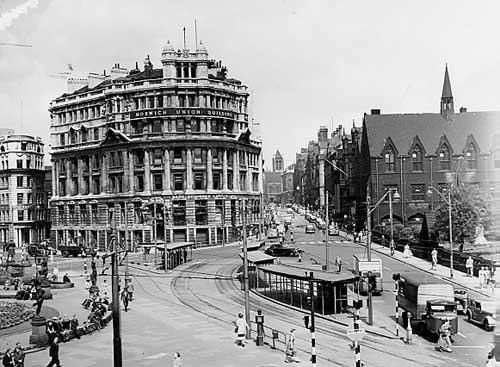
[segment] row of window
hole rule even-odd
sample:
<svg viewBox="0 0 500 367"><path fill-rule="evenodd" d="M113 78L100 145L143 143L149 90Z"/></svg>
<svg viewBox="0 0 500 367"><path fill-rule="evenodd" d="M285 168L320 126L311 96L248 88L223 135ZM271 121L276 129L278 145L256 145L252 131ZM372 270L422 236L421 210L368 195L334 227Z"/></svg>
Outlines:
<svg viewBox="0 0 500 367"><path fill-rule="evenodd" d="M125 217L131 214L126 212L124 203L118 203L116 207L114 203L108 203L105 216L106 222L99 221L99 216L97 204L66 205L68 206L61 205L57 206L56 213L58 224L65 224L70 225L76 222L89 225L94 224L107 224L112 223L123 224L132 222L135 224L144 224L145 220L144 213L140 203L134 203L133 214L133 219ZM176 200L172 202L171 209L164 209L158 206L156 214L157 221L163 222L167 225L182 226L187 224L186 215L186 200ZM231 217L231 224L236 225L237 209L237 200L230 200L230 212L226 213L225 200L215 200L215 219L217 223L224 223L227 216ZM195 225L208 225L208 212L209 202L206 200L195 200L194 205ZM251 219L256 220L260 213L260 202L257 200L250 200L249 205Z"/></svg>
<svg viewBox="0 0 500 367"><path fill-rule="evenodd" d="M101 180L100 176L84 176L81 189L77 179L71 179L71 192L67 193L66 183L68 182L66 178L59 179L59 196L83 194L81 195L94 194L99 194L101 191ZM108 181L108 193L122 193L127 191L128 181L126 184L122 174L111 174L107 177ZM186 175L186 171L173 171L170 185L170 189L177 191L183 191L188 189ZM206 171L195 171L193 173L193 183L191 188L195 190L206 190L208 187L208 177ZM167 189L164 180L164 176L162 172L157 174L152 174L151 191L162 191ZM222 174L219 170L212 172L212 189L221 191L223 187ZM137 193L145 191L145 178L144 174L134 174L134 189ZM245 191L249 189L247 186L247 172L240 172L239 179L239 189ZM258 173L252 173L251 190L258 191L259 186ZM233 172L227 172L227 190L233 190Z"/></svg>
<svg viewBox="0 0 500 367"><path fill-rule="evenodd" d="M148 109L168 107L195 107L219 109L230 110L240 113L247 113L247 101L239 98L197 93L194 92L175 95L154 95L137 97L133 97L129 99L117 99L109 100L104 104L80 108L70 111L57 113L57 123L62 124L83 121L90 119L99 118L107 113L119 113L123 111Z"/></svg>
<svg viewBox="0 0 500 367"><path fill-rule="evenodd" d="M410 192L410 201L427 201L428 195L427 191L428 187L424 184L409 184ZM445 194L449 188L449 184L445 183L438 183L434 185L441 194ZM401 195L398 185L385 185L384 187L385 191L392 189L396 191ZM385 201L388 201L388 197L386 197Z"/></svg>
<svg viewBox="0 0 500 367"><path fill-rule="evenodd" d="M18 221L46 220L45 216L46 212L45 210L40 210L27 209L23 210L14 210L17 214L14 213L14 218L17 218L17 222ZM10 217L9 210L0 210L0 222L10 222Z"/></svg>
<svg viewBox="0 0 500 367"><path fill-rule="evenodd" d="M33 194L31 193L17 193L17 203L18 205L25 204L43 204L43 194L41 193L36 193L34 196L35 200L33 202Z"/></svg>
<svg viewBox="0 0 500 367"><path fill-rule="evenodd" d="M39 153L43 153L43 147L42 145L38 143L22 142L9 142L0 145L0 152L4 152L12 150L30 151Z"/></svg>
<svg viewBox="0 0 500 367"><path fill-rule="evenodd" d="M478 168L478 154L475 145L471 142L465 153L466 169L473 170ZM438 155L439 170L451 170L451 160L450 148L445 144L443 144ZM384 156L385 170L387 172L395 172L396 164L396 154L394 148L390 145L386 147ZM412 169L414 171L423 171L423 160L424 156L422 146L416 145L411 155ZM499 167L496 167L497 163L495 159L495 168L500 168L500 160L499 163Z"/></svg>

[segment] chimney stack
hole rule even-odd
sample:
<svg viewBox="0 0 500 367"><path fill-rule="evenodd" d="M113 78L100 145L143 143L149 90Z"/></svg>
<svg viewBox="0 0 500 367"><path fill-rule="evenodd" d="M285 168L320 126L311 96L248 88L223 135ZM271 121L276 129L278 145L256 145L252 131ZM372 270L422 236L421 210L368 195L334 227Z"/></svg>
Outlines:
<svg viewBox="0 0 500 367"><path fill-rule="evenodd" d="M381 110L379 109L371 109L371 115L379 115L381 114Z"/></svg>

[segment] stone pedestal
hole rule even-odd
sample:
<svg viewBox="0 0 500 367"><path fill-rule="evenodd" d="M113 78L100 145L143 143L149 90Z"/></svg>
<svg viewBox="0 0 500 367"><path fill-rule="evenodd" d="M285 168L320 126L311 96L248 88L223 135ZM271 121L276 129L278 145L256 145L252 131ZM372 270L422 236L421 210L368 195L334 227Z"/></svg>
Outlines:
<svg viewBox="0 0 500 367"><path fill-rule="evenodd" d="M37 346L44 346L48 344L48 336L46 332L46 318L42 316L35 315L31 321L32 329L32 334L29 339L30 344L33 344Z"/></svg>

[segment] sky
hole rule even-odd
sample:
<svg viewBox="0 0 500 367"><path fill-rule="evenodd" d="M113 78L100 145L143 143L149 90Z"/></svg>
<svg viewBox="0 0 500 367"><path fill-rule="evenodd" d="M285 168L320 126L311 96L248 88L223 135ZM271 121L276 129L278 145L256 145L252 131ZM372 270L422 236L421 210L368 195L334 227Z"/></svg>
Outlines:
<svg viewBox="0 0 500 367"><path fill-rule="evenodd" d="M219 59L228 67L229 75L244 82L252 93L252 116L260 125L266 167L270 167L273 153L279 148L287 165L294 162L295 154L311 140L315 140L320 126L359 126L365 112L378 107L383 113L438 112L445 66L447 62L457 110L463 105L470 111L500 110L500 42L499 1L421 0L354 1L216 0L144 0L0 0L0 42L28 44L33 47L0 46L0 126L43 137L49 152L49 102L67 90L65 80L56 76L72 65L77 75L107 71L116 63L131 68L149 54L155 67L160 67L161 52L168 39L178 48L182 48L182 28L186 26L188 47L194 48L194 18L198 26L198 37L207 47L210 58Z"/></svg>

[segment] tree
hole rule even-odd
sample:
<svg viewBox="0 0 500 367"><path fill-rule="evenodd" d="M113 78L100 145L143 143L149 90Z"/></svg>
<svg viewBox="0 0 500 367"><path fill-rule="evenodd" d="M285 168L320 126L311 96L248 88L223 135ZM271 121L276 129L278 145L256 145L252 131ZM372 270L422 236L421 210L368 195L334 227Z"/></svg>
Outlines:
<svg viewBox="0 0 500 367"><path fill-rule="evenodd" d="M452 220L453 241L459 243L464 243L465 241L472 242L475 237L476 227L481 225L487 230L491 222L491 214L485 198L478 187L470 185L463 185L451 188ZM443 201L436 211L436 220L433 228L443 235L443 238L449 241L449 206L447 202ZM448 200L448 193L444 191L443 196Z"/></svg>

